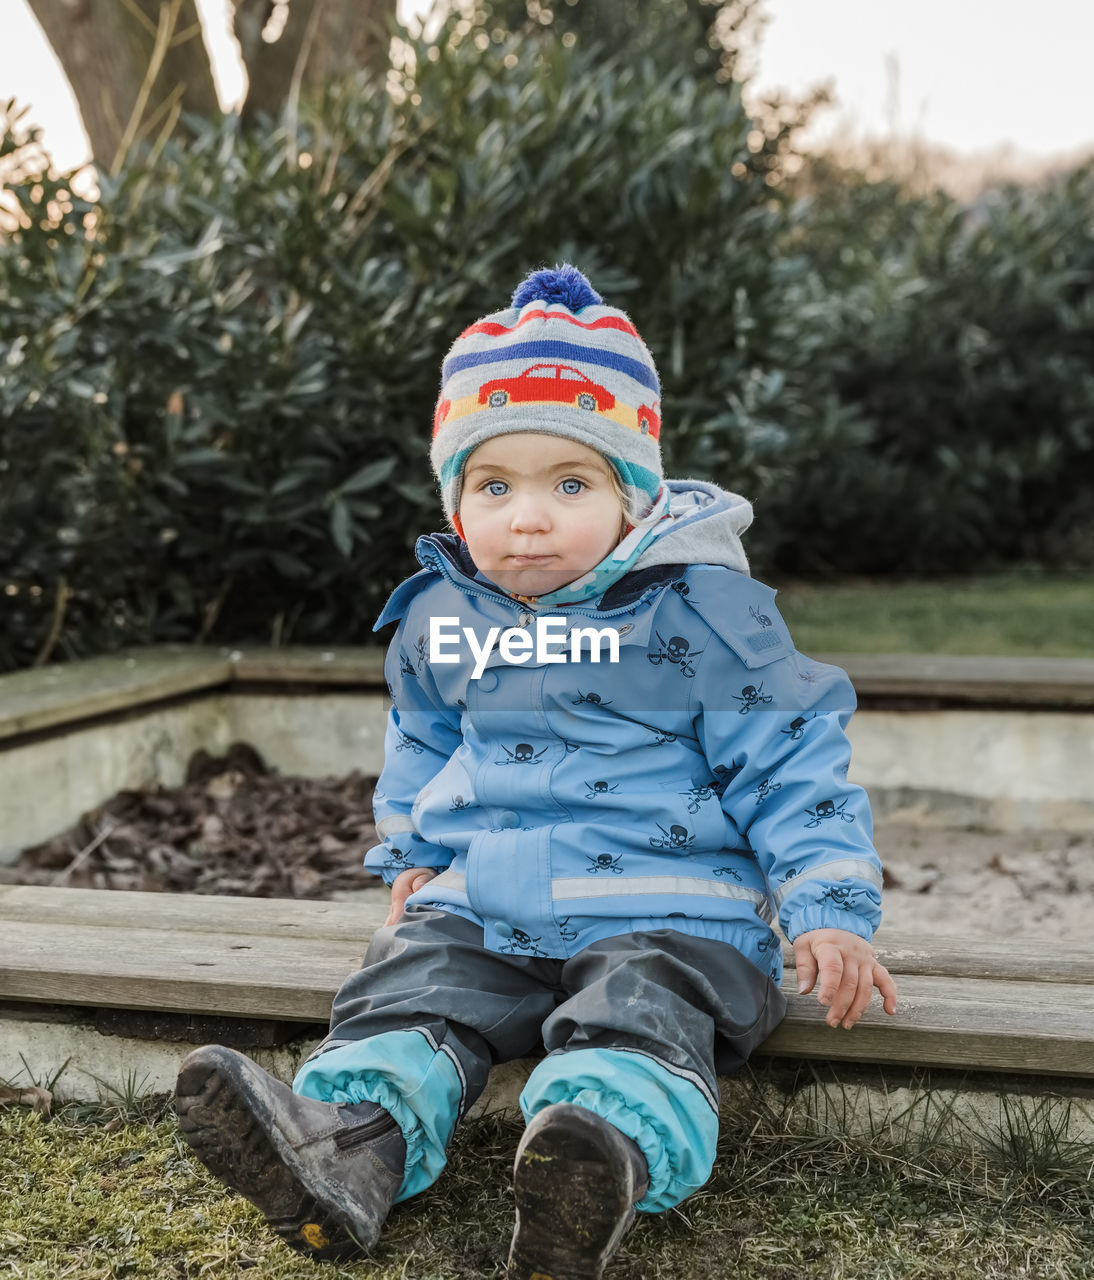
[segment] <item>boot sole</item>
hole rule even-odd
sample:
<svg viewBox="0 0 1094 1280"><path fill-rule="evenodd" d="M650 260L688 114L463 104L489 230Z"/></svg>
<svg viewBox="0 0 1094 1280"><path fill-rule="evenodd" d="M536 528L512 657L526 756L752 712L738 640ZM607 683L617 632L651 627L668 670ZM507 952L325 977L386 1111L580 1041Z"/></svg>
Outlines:
<svg viewBox="0 0 1094 1280"><path fill-rule="evenodd" d="M333 1210L321 1203L291 1172L231 1076L217 1067L199 1062L184 1066L179 1075L174 1105L183 1136L197 1157L218 1179L256 1205L270 1226L292 1249L318 1260L338 1261L364 1257L367 1251Z"/></svg>
<svg viewBox="0 0 1094 1280"><path fill-rule="evenodd" d="M596 1123L583 1120L592 1113L568 1105L567 1111L577 1113L534 1134L522 1145L513 1174L517 1217L507 1271L507 1280L598 1280L634 1218L633 1201L635 1190L629 1164L612 1146Z"/></svg>

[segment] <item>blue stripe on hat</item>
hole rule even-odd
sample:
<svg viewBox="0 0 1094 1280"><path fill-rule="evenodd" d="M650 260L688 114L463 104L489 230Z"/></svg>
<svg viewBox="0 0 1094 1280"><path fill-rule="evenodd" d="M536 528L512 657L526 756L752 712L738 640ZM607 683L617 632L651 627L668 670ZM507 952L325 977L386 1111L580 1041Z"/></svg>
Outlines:
<svg viewBox="0 0 1094 1280"><path fill-rule="evenodd" d="M540 340L452 356L444 362L441 379L446 382L456 372L486 364L495 364L515 359L541 360L549 358L574 361L609 368L622 373L655 392L660 390L658 379L650 366L645 362L593 345L585 346L553 340Z"/></svg>

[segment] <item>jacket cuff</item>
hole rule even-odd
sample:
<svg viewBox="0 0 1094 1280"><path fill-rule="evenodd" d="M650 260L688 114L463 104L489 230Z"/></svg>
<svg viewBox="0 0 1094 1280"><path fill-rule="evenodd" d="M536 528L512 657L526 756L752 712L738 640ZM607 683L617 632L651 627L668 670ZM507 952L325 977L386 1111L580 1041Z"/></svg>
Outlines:
<svg viewBox="0 0 1094 1280"><path fill-rule="evenodd" d="M439 872L450 866L453 856L452 850L427 842L415 834L408 839L404 834L392 838L398 842L394 849L388 841L369 849L364 858L364 866L380 876L386 885L391 886L401 872L414 868L429 868Z"/></svg>
<svg viewBox="0 0 1094 1280"><path fill-rule="evenodd" d="M811 905L792 912L786 919L779 921L784 933L791 944L799 935L818 929L840 929L871 941L880 918L880 911L876 922L850 910L836 909L827 906Z"/></svg>

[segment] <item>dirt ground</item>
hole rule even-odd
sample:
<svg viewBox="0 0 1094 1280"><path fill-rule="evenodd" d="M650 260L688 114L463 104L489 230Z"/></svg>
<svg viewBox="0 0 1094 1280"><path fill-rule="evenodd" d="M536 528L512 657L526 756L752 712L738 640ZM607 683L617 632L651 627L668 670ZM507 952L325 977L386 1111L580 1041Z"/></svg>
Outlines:
<svg viewBox="0 0 1094 1280"><path fill-rule="evenodd" d="M0 882L63 884L79 887L283 897L350 899L387 893L382 884L360 866L365 851L376 842L370 806L374 779L355 773L340 778L311 780L272 774L252 746L236 743L222 759L199 752L191 759L184 785L147 792L123 791L84 817L67 832L24 853L15 866L0 868ZM986 935L1010 932L1019 922L1025 937L1075 941L1088 938L1094 915L1094 833L1043 831L1001 833L879 822L875 840L885 866L884 929L928 933Z"/></svg>

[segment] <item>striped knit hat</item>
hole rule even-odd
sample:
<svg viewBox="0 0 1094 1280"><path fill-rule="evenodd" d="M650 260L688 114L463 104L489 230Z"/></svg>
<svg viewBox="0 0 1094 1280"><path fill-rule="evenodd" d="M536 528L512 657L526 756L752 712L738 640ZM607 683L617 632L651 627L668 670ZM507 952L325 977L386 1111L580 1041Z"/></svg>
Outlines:
<svg viewBox="0 0 1094 1280"><path fill-rule="evenodd" d="M663 480L660 447L660 386L653 359L625 313L605 305L584 276L571 265L531 273L517 289L509 309L488 316L466 329L454 343L443 365L441 393L435 410L431 460L447 517L456 524L464 467L472 451L489 438L518 431L564 436L596 450L616 468L626 496L628 517L632 522L648 514Z"/></svg>

